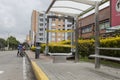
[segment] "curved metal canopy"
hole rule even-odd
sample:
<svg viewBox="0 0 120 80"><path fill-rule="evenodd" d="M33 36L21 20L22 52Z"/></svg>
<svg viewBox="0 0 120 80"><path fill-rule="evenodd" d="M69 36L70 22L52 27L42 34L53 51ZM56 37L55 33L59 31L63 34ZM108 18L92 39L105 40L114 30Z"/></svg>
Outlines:
<svg viewBox="0 0 120 80"><path fill-rule="evenodd" d="M109 0L52 0L52 2L48 8L46 12L46 13L53 12L62 14L76 16L81 15L88 12L93 9L95 8L96 1L99 1L101 4L106 2L107 1Z"/></svg>

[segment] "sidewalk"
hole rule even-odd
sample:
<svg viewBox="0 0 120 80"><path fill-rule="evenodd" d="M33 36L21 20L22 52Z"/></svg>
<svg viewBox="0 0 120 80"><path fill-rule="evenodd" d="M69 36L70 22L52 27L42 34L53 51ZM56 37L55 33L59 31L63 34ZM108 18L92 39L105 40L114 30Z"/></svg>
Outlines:
<svg viewBox="0 0 120 80"><path fill-rule="evenodd" d="M40 55L40 58L39 59L35 59L34 57L34 53L29 51L28 53L27 51L27 54L30 60L35 61L35 62L38 66L44 73L48 78L50 80L120 80L120 69L111 68L109 67L103 66L102 65L100 69L96 69L94 68L94 64L90 63L84 62L75 63L71 61L67 61L66 63L53 63L52 61L52 57L48 56Z"/></svg>

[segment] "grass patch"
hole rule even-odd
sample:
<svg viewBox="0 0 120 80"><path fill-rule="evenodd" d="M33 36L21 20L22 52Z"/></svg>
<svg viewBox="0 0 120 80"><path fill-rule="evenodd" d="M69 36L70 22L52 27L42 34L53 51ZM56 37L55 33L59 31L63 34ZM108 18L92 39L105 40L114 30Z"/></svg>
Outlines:
<svg viewBox="0 0 120 80"><path fill-rule="evenodd" d="M100 62L101 64L107 66L115 68L119 68L120 70L120 62L107 60L103 59L101 59ZM85 58L81 58L80 61L89 62L94 63L95 62L94 59L88 59L86 56Z"/></svg>

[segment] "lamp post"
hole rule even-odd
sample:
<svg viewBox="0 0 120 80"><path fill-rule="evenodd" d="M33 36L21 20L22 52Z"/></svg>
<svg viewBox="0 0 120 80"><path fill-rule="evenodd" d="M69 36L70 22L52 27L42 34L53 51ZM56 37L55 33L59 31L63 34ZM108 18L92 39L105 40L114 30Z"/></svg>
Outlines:
<svg viewBox="0 0 120 80"><path fill-rule="evenodd" d="M8 37L7 48L9 51L9 34L8 32Z"/></svg>

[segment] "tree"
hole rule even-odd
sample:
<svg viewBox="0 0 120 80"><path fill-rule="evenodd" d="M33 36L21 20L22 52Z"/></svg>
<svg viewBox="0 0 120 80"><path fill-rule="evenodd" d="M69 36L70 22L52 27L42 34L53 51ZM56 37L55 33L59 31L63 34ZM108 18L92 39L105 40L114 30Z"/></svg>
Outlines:
<svg viewBox="0 0 120 80"><path fill-rule="evenodd" d="M6 46L6 42L5 39L1 38L0 39L0 49L5 47Z"/></svg>
<svg viewBox="0 0 120 80"><path fill-rule="evenodd" d="M9 46L9 48L16 49L17 49L17 47L20 42L18 40L17 41L15 37L11 36L9 37L8 37L7 41L6 41Z"/></svg>
<svg viewBox="0 0 120 80"><path fill-rule="evenodd" d="M26 49L29 49L30 47L28 43L27 42L23 42L23 46L24 45Z"/></svg>

